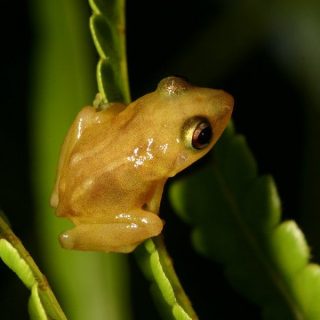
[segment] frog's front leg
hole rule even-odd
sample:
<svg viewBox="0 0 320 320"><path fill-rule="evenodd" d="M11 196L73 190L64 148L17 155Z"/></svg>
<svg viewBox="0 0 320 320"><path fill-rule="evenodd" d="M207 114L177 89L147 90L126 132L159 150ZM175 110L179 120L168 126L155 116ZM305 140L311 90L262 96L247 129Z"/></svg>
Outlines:
<svg viewBox="0 0 320 320"><path fill-rule="evenodd" d="M67 231L60 236L60 242L63 247L67 249L73 249L90 251L120 252L125 253L133 251L140 243L146 239L159 235L161 232L163 227L163 223L159 217L155 214L141 209L136 209L127 214L125 213L119 214L111 218L106 216L104 223L100 216L96 221L98 223L85 223L88 221L80 221L74 228Z"/></svg>

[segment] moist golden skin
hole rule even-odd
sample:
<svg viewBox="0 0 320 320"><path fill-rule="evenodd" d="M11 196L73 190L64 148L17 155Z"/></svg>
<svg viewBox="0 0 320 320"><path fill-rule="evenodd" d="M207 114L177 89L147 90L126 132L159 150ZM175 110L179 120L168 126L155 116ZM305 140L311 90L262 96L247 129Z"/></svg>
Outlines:
<svg viewBox="0 0 320 320"><path fill-rule="evenodd" d="M83 250L113 252L130 252L145 239L159 235L163 227L163 223L159 217L158 213L164 185L168 178L181 171L206 154L214 145L227 125L233 109L233 98L224 91L197 87L178 77L169 77L162 80L155 91L138 99L127 106L119 103L110 104L109 108L98 110L93 107L85 107L78 114L65 139L61 152L56 183L51 199L51 205L56 208L56 214L71 220L76 226L60 235L60 243L64 248ZM211 139L204 145L197 148L193 147L192 139L199 137L194 133L198 121L205 121L205 125L213 132ZM207 134L201 139L209 139ZM201 125L197 132L201 132Z"/></svg>

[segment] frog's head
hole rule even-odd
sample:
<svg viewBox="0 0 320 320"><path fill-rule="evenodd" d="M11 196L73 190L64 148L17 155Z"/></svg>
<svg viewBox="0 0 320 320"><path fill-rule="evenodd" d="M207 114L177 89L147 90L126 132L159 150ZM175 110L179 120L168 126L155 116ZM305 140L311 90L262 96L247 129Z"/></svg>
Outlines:
<svg viewBox="0 0 320 320"><path fill-rule="evenodd" d="M226 127L232 113L234 101L231 95L221 90L217 90L197 87L192 85L182 78L176 77L168 77L159 82L156 92L161 100L161 106L163 106L159 112L162 112L163 116L158 118L164 121L162 128L168 128L167 134L171 135L170 139L175 141L175 152L171 159L170 172L169 176L173 176L196 161L203 156L212 148L219 138ZM166 118L163 114L167 113Z"/></svg>

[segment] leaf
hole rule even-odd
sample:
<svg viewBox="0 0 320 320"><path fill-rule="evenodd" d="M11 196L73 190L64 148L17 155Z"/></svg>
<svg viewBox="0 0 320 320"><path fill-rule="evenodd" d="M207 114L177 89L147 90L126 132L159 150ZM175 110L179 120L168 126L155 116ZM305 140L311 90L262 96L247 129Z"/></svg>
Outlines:
<svg viewBox="0 0 320 320"><path fill-rule="evenodd" d="M28 306L30 317L33 320L47 320L48 318L43 306L42 305L40 297L39 298L38 286L36 283L31 289L31 295L30 297Z"/></svg>
<svg viewBox="0 0 320 320"><path fill-rule="evenodd" d="M310 251L303 234L294 221L280 222L281 216L281 209L280 202L273 179L269 176L258 176L257 171L257 166L243 136L236 134L231 124L215 148L209 164L199 170L198 174L175 182L170 189L170 198L178 214L194 227L192 235L193 244L197 251L211 259L219 262L224 265L226 276L235 288L249 299L259 305L262 309L264 319L320 319L320 309L318 301L320 289L320 269L318 265L310 264Z"/></svg>
<svg viewBox="0 0 320 320"><path fill-rule="evenodd" d="M44 320L48 319L61 320L67 320L53 293L50 288L45 276L42 274L30 255L16 236L5 222L0 215L0 256L3 261L11 270L15 272L27 288L31 290L31 295L29 301L29 310L31 319L35 319Z"/></svg>
<svg viewBox="0 0 320 320"><path fill-rule="evenodd" d="M151 291L158 306L158 308L164 319L186 320L199 319L194 311L188 298L185 294L178 278L174 270L172 261L166 250L162 237L159 236L155 238L145 241L136 251L137 259L145 275L151 282Z"/></svg>
<svg viewBox="0 0 320 320"><path fill-rule="evenodd" d="M109 102L124 102L129 103L130 97L126 57L125 30L125 20L124 13L125 0L119 0L107 1L101 0L88 0L93 12L93 14L90 20L90 28L95 45L100 58L97 68L97 76L98 88L102 98L102 103Z"/></svg>
<svg viewBox="0 0 320 320"><path fill-rule="evenodd" d="M17 250L15 250L13 246L8 241L4 239L0 239L0 250L1 258L6 265L17 274L20 279L24 284L27 288L31 289L35 282L35 279L31 271L31 270L27 264L26 261L21 258Z"/></svg>

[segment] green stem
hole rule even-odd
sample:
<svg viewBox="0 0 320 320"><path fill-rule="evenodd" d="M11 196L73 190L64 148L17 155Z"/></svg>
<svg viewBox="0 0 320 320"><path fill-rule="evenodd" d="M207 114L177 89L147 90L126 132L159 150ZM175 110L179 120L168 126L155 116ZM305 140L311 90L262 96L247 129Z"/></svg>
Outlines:
<svg viewBox="0 0 320 320"><path fill-rule="evenodd" d="M125 0L118 0L119 4L119 19L117 29L118 29L119 41L119 45L120 57L122 57L122 59L120 59L120 65L122 84L122 89L125 100L124 102L129 103L131 100L130 91L129 80L127 63L126 50L126 31L125 8Z"/></svg>

